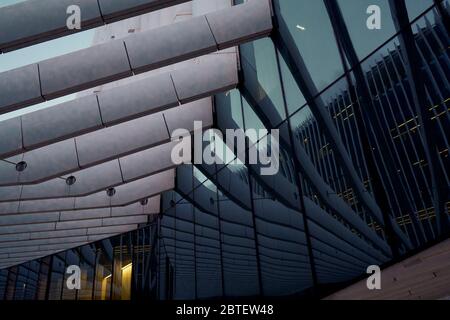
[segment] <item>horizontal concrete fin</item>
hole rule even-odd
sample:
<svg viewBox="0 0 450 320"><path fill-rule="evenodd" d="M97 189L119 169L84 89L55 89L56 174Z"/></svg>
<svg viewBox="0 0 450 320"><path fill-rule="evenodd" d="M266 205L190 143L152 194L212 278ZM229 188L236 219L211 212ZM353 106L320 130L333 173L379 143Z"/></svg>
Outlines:
<svg viewBox="0 0 450 320"><path fill-rule="evenodd" d="M273 28L272 17L269 0L251 0L239 6L233 6L233 7L212 12L206 15L206 17L218 46L221 49L237 45L243 42L258 39L258 38L268 36L271 32Z"/></svg>
<svg viewBox="0 0 450 320"><path fill-rule="evenodd" d="M0 159L9 157L67 139L82 135L104 127L118 124L175 107L181 103L183 104L235 88L238 84L237 61L235 55L225 54L216 54L203 57L200 64L155 76L147 77L129 84L103 91L97 95L92 95L80 98L22 116L0 122L0 133L5 139L0 140ZM192 77L192 74L201 74L201 77ZM123 108L124 104L128 108Z"/></svg>
<svg viewBox="0 0 450 320"><path fill-rule="evenodd" d="M30 200L86 196L93 193L113 187L169 169L176 167L171 158L171 150L179 143L175 141L139 152L114 160L74 172L65 178L58 177L41 183L28 185L16 186L8 186L0 187L0 202L24 200Z"/></svg>
<svg viewBox="0 0 450 320"><path fill-rule="evenodd" d="M0 216L10 214L37 213L59 211L104 208L123 206L145 199L152 197L162 192L170 190L174 188L174 170L169 170L160 173L118 186L111 191L102 191L83 197L64 198L5 202L0 203Z"/></svg>
<svg viewBox="0 0 450 320"><path fill-rule="evenodd" d="M145 203L137 202L127 206L92 209L89 209L70 211L50 212L26 213L10 215L0 215L0 226L8 226L27 224L31 224L49 222L73 222L76 227L76 223L80 223L77 228L85 227L82 223L86 220L100 220L104 218L122 218L139 215L150 215L158 213L159 209L159 197L152 197Z"/></svg>
<svg viewBox="0 0 450 320"><path fill-rule="evenodd" d="M105 23L109 23L145 13L162 9L168 7L187 2L192 0L129 0L125 1L121 0L98 0L103 19L104 19Z"/></svg>
<svg viewBox="0 0 450 320"><path fill-rule="evenodd" d="M121 0L28 0L15 5L4 7L0 9L0 30L8 31L0 33L0 52L8 52L32 45L38 43L65 36L116 21L158 10L189 1L191 0L129 0L125 1ZM79 6L81 13L81 30L76 29L70 30L67 26L67 20L74 11L67 12L69 7L73 5Z"/></svg>
<svg viewBox="0 0 450 320"><path fill-rule="evenodd" d="M174 108L161 113L151 115L100 130L72 139L60 142L27 152L22 155L8 158L8 162L0 161L0 186L9 186L40 183L60 176L68 174L144 150L170 142L171 137L170 133L176 128L183 128L193 131L193 122L197 120L202 121L205 128L210 127L213 122L212 106L211 99L207 98ZM18 172L14 164L24 160L27 165L24 171Z"/></svg>
<svg viewBox="0 0 450 320"><path fill-rule="evenodd" d="M44 99L41 94L39 74L39 68L37 64L30 65L7 71L0 74L0 114L2 114L30 105L44 101ZM3 35L6 32L2 32Z"/></svg>
<svg viewBox="0 0 450 320"><path fill-rule="evenodd" d="M205 16L197 17L137 34L130 35L121 40L116 40L43 61L37 64L6 72L0 73L0 114L31 105L42 96L48 100L124 78L132 75L132 71L141 72L162 67L196 57L245 42L266 36L270 33L272 26L271 10L269 0L261 0L223 9ZM12 74L18 74L18 79L8 84ZM31 86L29 90L25 90L26 94L22 93L28 82ZM40 96L33 88L41 88ZM30 72L30 79L24 76Z"/></svg>

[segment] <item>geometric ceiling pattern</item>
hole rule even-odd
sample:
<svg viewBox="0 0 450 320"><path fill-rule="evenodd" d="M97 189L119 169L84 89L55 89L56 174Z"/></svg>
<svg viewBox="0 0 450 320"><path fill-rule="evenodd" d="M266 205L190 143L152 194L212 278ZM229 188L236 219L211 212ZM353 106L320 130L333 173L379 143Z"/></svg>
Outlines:
<svg viewBox="0 0 450 320"><path fill-rule="evenodd" d="M235 45L267 36L272 32L272 14L269 0L261 0L224 8L98 44L91 47L0 73L0 115L77 92L75 99L37 111L8 119L0 122L0 245L0 269L132 230L149 221L149 216L158 214L160 209L160 194L175 187L175 166L171 159L171 151L176 142L170 134L179 127L193 133L195 121L202 121L203 129L213 126L213 105L211 96L234 88L239 84ZM0 51L5 53L38 43L73 34L66 26L66 10L69 5L78 5L83 13L81 31L188 2L180 0L33 0L0 9L0 29L15 31L0 34ZM97 92L87 91L99 86L105 86Z"/></svg>

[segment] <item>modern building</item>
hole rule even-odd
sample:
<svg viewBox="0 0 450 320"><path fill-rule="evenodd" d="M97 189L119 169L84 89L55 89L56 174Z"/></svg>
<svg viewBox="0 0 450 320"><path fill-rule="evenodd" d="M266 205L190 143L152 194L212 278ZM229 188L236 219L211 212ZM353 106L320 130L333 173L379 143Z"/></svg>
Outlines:
<svg viewBox="0 0 450 320"><path fill-rule="evenodd" d="M0 200L0 300L136 300L209 299L255 297L286 297L343 298L443 298L450 295L449 289L450 220L449 106L450 102L450 18L448 1L362 0L131 0L31 0L0 8L0 30L11 31L0 35L0 56L16 54L18 49L73 34L66 28L67 6L76 3L82 11L82 30L96 28L93 46L0 73L0 114L12 114L0 126ZM264 151L270 155L278 150L278 172L270 175L261 174L262 165L247 161L259 138L248 136L245 154L225 143L232 130L266 129L271 139L279 129L277 150L272 141ZM218 161L200 163L190 156L182 164L173 162L172 151L180 142L176 129L183 129L193 149L205 150ZM367 276L368 266L381 266L389 276L386 294L365 292L360 284L338 292ZM34 112L14 115L20 109L75 93L71 100ZM368 7L376 3L381 12L382 29L372 29L366 24ZM80 289L68 287L70 265L81 269ZM195 137L211 128L217 129L198 143Z"/></svg>

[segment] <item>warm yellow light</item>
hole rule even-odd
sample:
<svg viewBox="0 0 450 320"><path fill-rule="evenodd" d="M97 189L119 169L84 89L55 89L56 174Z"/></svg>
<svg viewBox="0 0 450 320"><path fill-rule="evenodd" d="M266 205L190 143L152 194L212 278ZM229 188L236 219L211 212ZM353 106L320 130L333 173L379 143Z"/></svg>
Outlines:
<svg viewBox="0 0 450 320"><path fill-rule="evenodd" d="M132 263L129 263L129 264L121 268L122 271L124 271L124 269L131 268L132 267Z"/></svg>
<svg viewBox="0 0 450 320"><path fill-rule="evenodd" d="M104 277L101 283L101 300L106 300L108 295L108 285L110 280L109 279L111 278L112 274L107 275L109 276Z"/></svg>
<svg viewBox="0 0 450 320"><path fill-rule="evenodd" d="M129 263L129 264L123 267L122 268L122 275L121 280L122 284L121 291L121 299L124 300L129 300L131 297L131 285L132 267L132 263Z"/></svg>

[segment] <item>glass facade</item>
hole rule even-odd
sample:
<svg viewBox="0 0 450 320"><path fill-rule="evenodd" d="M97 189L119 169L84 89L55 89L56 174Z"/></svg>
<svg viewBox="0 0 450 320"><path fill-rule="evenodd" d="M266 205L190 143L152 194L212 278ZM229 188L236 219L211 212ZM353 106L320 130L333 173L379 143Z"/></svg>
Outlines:
<svg viewBox="0 0 450 320"><path fill-rule="evenodd" d="M150 261L154 256L151 249L156 237L156 228L152 224L138 230L117 236L22 264L8 269L0 270L0 300L124 300L148 298L151 293L150 289L152 281L150 267L155 264ZM75 273L67 271L69 266L78 266L80 270L80 289L74 289L66 284L73 282L69 277Z"/></svg>
<svg viewBox="0 0 450 320"><path fill-rule="evenodd" d="M98 300L143 299L211 299L225 297L287 296L316 297L333 291L364 275L369 265L382 265L449 235L450 185L449 141L450 123L450 66L449 1L404 1L404 8L393 0L273 0L276 28L271 37L239 46L240 85L237 89L215 96L215 127L221 131L225 141L227 129L280 129L279 172L271 176L259 175L260 167L247 161L209 165L205 164L183 165L177 168L176 189L163 194L161 202L162 213L147 226L132 232L0 271L0 299ZM79 265L82 271L82 290L68 290L64 285L68 276L65 272L68 265ZM369 30L366 26L366 7L375 3L381 8L382 30ZM235 153L215 136L214 145L226 154ZM247 147L257 142L248 138Z"/></svg>

